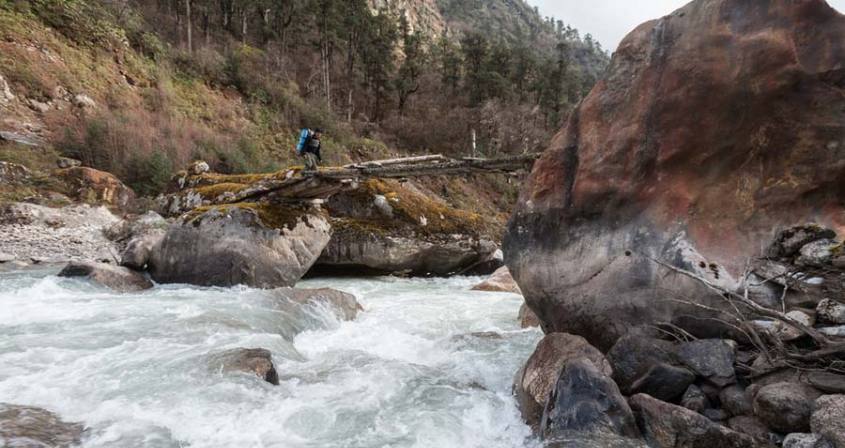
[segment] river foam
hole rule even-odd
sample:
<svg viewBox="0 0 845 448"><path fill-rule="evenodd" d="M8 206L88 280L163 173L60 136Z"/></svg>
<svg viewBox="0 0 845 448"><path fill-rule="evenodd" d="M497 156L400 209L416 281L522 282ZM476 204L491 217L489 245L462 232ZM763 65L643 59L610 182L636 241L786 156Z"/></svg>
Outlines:
<svg viewBox="0 0 845 448"><path fill-rule="evenodd" d="M452 447L531 447L536 444L520 418L510 391L512 377L540 337L538 330L520 330L515 319L522 299L513 295L468 291L479 279L325 279L304 281L300 287L331 287L354 293L366 310L354 322L340 322L330 310L318 307L294 315L275 306L270 293L246 288L201 288L163 285L145 293L117 295L78 280L60 279L45 272L0 273L0 402L37 406L57 413L66 421L81 421L88 427L83 446L88 447ZM207 360L210 354L236 347L262 347L271 351L282 383L276 387L250 376L209 371Z"/></svg>

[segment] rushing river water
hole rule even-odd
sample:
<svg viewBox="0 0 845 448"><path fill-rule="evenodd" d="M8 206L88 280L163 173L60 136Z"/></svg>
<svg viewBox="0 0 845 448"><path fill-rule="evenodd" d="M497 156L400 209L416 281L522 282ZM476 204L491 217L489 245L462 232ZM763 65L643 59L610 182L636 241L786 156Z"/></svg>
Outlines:
<svg viewBox="0 0 845 448"><path fill-rule="evenodd" d="M510 294L469 292L479 278L431 279L325 279L304 281L300 287L331 287L355 294L365 310L354 322L340 322L324 309L295 316L278 311L267 292L243 288L222 289L164 285L140 294L117 295L78 280L60 279L47 272L0 273L0 402L41 407L87 426L84 447L353 447L510 448L535 446L510 394L512 378L541 336L538 330L519 330L516 316L522 299ZM245 374L225 374L208 369L208 355L238 347L270 349L282 383L276 387Z"/></svg>

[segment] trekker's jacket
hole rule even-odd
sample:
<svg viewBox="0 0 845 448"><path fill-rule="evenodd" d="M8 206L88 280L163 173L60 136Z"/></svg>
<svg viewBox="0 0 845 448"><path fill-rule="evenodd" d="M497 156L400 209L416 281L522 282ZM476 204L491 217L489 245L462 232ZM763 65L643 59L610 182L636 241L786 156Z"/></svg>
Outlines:
<svg viewBox="0 0 845 448"><path fill-rule="evenodd" d="M321 148L321 141L313 138L313 133L310 129L306 128L301 131L301 132L299 141L296 148L297 155L301 155L305 153L311 153L315 155L319 161L322 161L320 152Z"/></svg>

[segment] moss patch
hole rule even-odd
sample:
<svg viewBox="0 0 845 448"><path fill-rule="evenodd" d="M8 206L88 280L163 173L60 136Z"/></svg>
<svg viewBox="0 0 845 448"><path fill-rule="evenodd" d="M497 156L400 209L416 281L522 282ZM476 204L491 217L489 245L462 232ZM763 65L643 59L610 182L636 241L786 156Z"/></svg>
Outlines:
<svg viewBox="0 0 845 448"><path fill-rule="evenodd" d="M247 210L255 213L264 227L281 230L286 229L293 230L301 220L309 215L314 215L314 211L305 206L296 204L274 204L263 202L242 202L233 204L208 206L199 207L186 214L183 219L183 222L197 226L201 224L201 220L208 212L215 211L224 214L234 210Z"/></svg>
<svg viewBox="0 0 845 448"><path fill-rule="evenodd" d="M205 200L213 200L227 193L231 193L235 194L240 192L247 188L248 185L237 183L220 183L216 184L197 188L194 191L200 195Z"/></svg>

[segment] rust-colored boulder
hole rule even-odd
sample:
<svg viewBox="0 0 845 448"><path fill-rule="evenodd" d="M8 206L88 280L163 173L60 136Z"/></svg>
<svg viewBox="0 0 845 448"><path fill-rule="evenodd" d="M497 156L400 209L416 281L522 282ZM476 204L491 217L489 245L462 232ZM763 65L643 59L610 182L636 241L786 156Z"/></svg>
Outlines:
<svg viewBox="0 0 845 448"><path fill-rule="evenodd" d="M504 249L508 267L547 330L580 334L604 350L632 326L672 321L701 336L714 337L719 328L700 310L676 299L696 301L711 306L725 306L720 298L700 285L652 262L650 257L696 273L724 287L735 287L749 255L760 252L778 228L813 221L841 232L845 227L843 204L845 169L845 65L845 18L822 0L695 0L669 16L641 25L621 43L605 76L572 115L530 174L508 228Z"/></svg>
<svg viewBox="0 0 845 448"><path fill-rule="evenodd" d="M115 176L109 173L86 167L73 167L65 169L60 169L55 172L56 176L68 184L69 194L77 200L92 204L102 204L124 209L128 207L135 198L135 193Z"/></svg>
<svg viewBox="0 0 845 448"><path fill-rule="evenodd" d="M514 280L507 267L502 267L497 270L486 280L473 287L472 290L476 291L499 292L505 292L517 294L521 294L519 287Z"/></svg>

